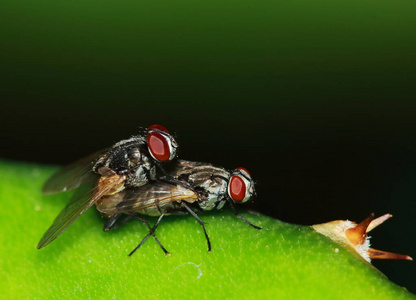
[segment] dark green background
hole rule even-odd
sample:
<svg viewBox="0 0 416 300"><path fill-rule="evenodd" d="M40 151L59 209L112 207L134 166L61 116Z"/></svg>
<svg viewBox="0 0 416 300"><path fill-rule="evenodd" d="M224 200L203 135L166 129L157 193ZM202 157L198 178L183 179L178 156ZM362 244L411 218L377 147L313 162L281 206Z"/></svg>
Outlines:
<svg viewBox="0 0 416 300"><path fill-rule="evenodd" d="M373 233L373 247L416 256L415 202L416 198L416 5L415 1L305 1L86 1L2 1L0 13L1 67L0 94L1 158L47 163L64 164L136 133L139 126L161 123L177 134L180 158L212 162L230 168L241 166L248 168L257 182L258 199L249 207L287 222L310 224L339 219L361 220L372 211L378 215L389 212L396 217ZM381 261L374 264L394 281L416 292L414 263Z"/></svg>

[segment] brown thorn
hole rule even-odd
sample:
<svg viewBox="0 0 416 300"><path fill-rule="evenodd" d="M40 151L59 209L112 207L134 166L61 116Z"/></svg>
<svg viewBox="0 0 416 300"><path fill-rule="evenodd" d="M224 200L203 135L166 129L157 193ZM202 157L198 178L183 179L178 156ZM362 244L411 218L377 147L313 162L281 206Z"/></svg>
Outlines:
<svg viewBox="0 0 416 300"><path fill-rule="evenodd" d="M355 246L359 244L363 244L365 241L367 230L367 229L373 220L374 218L374 213L372 213L355 227L349 229L345 231L346 236L349 240L353 246Z"/></svg>
<svg viewBox="0 0 416 300"><path fill-rule="evenodd" d="M371 232L370 231L386 221L392 217L394 217L390 214L386 214L384 215L379 217L373 220L372 220L367 229L367 232Z"/></svg>
<svg viewBox="0 0 416 300"><path fill-rule="evenodd" d="M368 251L368 252L370 259L387 259L404 260L408 260L412 261L413 260L410 256L406 255L399 254L383 251L370 248Z"/></svg>

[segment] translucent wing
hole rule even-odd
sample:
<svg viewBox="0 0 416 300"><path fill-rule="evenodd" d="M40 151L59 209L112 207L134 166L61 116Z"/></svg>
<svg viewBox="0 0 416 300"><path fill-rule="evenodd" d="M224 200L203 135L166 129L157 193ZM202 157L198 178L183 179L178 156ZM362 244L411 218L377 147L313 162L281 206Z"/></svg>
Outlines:
<svg viewBox="0 0 416 300"><path fill-rule="evenodd" d="M39 249L47 245L59 236L63 232L81 215L104 195L117 186L123 183L126 177L116 174L105 177L101 177L93 173L91 173L85 177L83 182L70 200L66 207L64 208L56 218L53 223L45 233L39 242L37 248Z"/></svg>
<svg viewBox="0 0 416 300"><path fill-rule="evenodd" d="M174 184L163 182L156 182L158 183L148 184L139 188L123 191L123 200L115 206L118 213L124 213L138 211L154 207L162 206L174 202L185 201L191 203L198 200L198 195L192 190L181 184Z"/></svg>
<svg viewBox="0 0 416 300"><path fill-rule="evenodd" d="M169 175L191 174L200 170L198 169L205 168L214 167L212 164L208 163L190 161L178 159L171 163L168 167Z"/></svg>
<svg viewBox="0 0 416 300"><path fill-rule="evenodd" d="M42 192L46 194L52 194L71 190L76 188L80 186L84 179L92 172L92 168L99 157L108 151L108 148L92 154L86 157L76 161L66 166L59 170L49 178L42 188Z"/></svg>

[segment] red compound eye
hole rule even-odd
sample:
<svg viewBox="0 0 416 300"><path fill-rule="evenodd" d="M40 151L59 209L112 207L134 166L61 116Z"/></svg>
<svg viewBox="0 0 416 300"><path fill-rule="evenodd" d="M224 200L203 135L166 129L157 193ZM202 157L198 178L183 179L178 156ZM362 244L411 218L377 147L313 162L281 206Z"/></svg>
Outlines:
<svg viewBox="0 0 416 300"><path fill-rule="evenodd" d="M243 179L239 176L232 176L230 180L229 187L229 196L235 201L243 201L246 195L246 185Z"/></svg>
<svg viewBox="0 0 416 300"><path fill-rule="evenodd" d="M158 160L159 161L168 161L170 158L172 153L171 152L172 150L169 138L163 135L160 132L152 131L148 133L147 138L148 147L150 152L154 159Z"/></svg>
<svg viewBox="0 0 416 300"><path fill-rule="evenodd" d="M154 129L158 130L168 133L170 132L163 126L158 124L154 124L150 126L149 125L148 130L150 130Z"/></svg>

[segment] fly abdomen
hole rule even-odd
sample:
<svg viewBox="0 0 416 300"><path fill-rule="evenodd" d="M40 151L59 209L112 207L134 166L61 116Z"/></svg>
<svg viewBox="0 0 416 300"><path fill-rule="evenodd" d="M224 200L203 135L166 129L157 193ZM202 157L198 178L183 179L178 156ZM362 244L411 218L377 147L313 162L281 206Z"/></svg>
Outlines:
<svg viewBox="0 0 416 300"><path fill-rule="evenodd" d="M198 199L196 192L180 184L176 185L165 182L157 182L152 184L148 184L138 188L125 189L117 194L104 197L97 203L97 209L103 214L108 217L122 213L126 214L136 212L146 215L157 216L163 213L171 213L181 208L180 203L183 201L190 203L195 203Z"/></svg>

